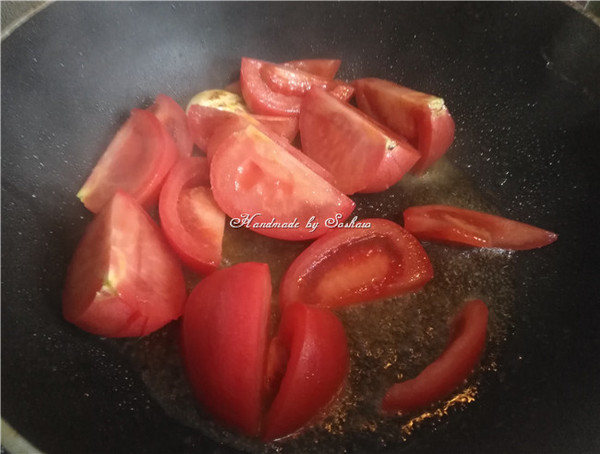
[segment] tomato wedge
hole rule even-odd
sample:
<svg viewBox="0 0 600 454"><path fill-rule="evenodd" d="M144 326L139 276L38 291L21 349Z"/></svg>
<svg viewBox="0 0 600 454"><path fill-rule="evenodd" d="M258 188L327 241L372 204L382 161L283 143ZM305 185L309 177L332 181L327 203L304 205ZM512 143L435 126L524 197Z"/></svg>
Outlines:
<svg viewBox="0 0 600 454"><path fill-rule="evenodd" d="M271 116L261 115L252 115L242 111L232 111L199 105L192 105L188 110L187 118L190 130L195 144L202 150L207 152L209 142L216 130L226 122L236 117L240 117L241 124L246 124L261 125L269 129L273 133L285 138L288 142L294 139L298 132L298 119L294 117Z"/></svg>
<svg viewBox="0 0 600 454"><path fill-rule="evenodd" d="M329 80L333 80L341 64L341 60L337 59L305 59L303 60L296 60L283 63L284 66L288 66L317 76Z"/></svg>
<svg viewBox="0 0 600 454"><path fill-rule="evenodd" d="M405 228L418 238L422 240L481 247L487 247L514 250L526 250L542 247L557 241L558 235L554 233L528 224L481 212L444 205L427 205L423 206L410 207L404 211L404 220Z"/></svg>
<svg viewBox="0 0 600 454"><path fill-rule="evenodd" d="M295 302L305 302L313 305L332 308L367 302L420 289L433 277L433 270L427 254L417 239L396 223L383 219L366 219L360 221L361 226L356 223L353 228L347 223L331 231L308 246L292 263L284 275L280 288L279 303L283 307Z"/></svg>
<svg viewBox="0 0 600 454"><path fill-rule="evenodd" d="M398 181L419 159L419 153L410 146L406 141L376 124L355 108L342 102L323 90L315 88L305 96L302 105L299 123L303 152L333 174L339 189L347 194L363 191L371 192L381 189L385 189Z"/></svg>
<svg viewBox="0 0 600 454"><path fill-rule="evenodd" d="M280 386L273 402L266 415L262 439L273 440L296 432L316 417L331 403L342 387L347 376L349 367L349 355L345 331L341 322L331 311L302 304L294 304L287 307L283 313L277 335L271 342L270 351L276 350L280 353L270 356L280 363L279 358L287 358L283 375L280 384L275 380L270 386ZM277 371L277 367L270 366L270 370Z"/></svg>
<svg viewBox="0 0 600 454"><path fill-rule="evenodd" d="M241 90L247 105L255 113L269 115L294 116L298 115L303 96L314 87L320 87L329 91L338 98L344 101L349 100L354 90L352 86L340 81L327 79L284 65L279 65L264 61L246 58L242 58L240 77Z"/></svg>
<svg viewBox="0 0 600 454"><path fill-rule="evenodd" d="M184 263L194 271L201 274L207 274L218 268L221 261L222 245L225 223L225 215L215 202L210 189L209 166L206 157L189 157L182 159L172 168L162 188L159 200L159 214L162 227L166 237L173 249Z"/></svg>
<svg viewBox="0 0 600 454"><path fill-rule="evenodd" d="M447 396L455 389L469 376L480 357L485 345L488 315L488 310L485 304L480 300L472 300L465 305L452 322L453 333L447 347L440 357L422 371L416 378L395 384L388 390L382 402L382 409L384 413L399 413L406 414L420 409Z"/></svg>
<svg viewBox="0 0 600 454"><path fill-rule="evenodd" d="M106 337L129 337L147 335L182 315L186 295L185 283L180 265L163 238L159 229L139 204L130 195L118 190L111 200L90 223L78 246L69 266L63 293L63 315L66 320L89 332Z"/></svg>
<svg viewBox="0 0 600 454"><path fill-rule="evenodd" d="M171 135L179 152L180 156L184 157L191 156L193 149L193 142L188 127L186 113L175 100L168 96L160 93L156 98L154 104L148 110L153 113Z"/></svg>
<svg viewBox="0 0 600 454"><path fill-rule="evenodd" d="M419 174L424 172L447 151L454 139L455 124L442 98L416 91L385 80L373 78L354 80L353 84L356 90L355 97L358 107L370 116L395 132L407 138L411 143L421 154L421 159L412 169L413 173Z"/></svg>
<svg viewBox="0 0 600 454"><path fill-rule="evenodd" d="M212 157L210 171L211 185L215 199L223 211L232 218L232 222L239 227L244 226L264 235L276 238L290 240L304 240L318 237L326 232L327 228L324 224L327 219L338 216L342 219L346 219L355 207L354 203L347 197L294 156L278 143L252 125L232 133L220 141ZM319 224L313 228L309 224Z"/></svg>
<svg viewBox="0 0 600 454"><path fill-rule="evenodd" d="M178 153L174 143L168 132L152 112L139 109L133 109L128 120L119 130L98 162L77 195L89 211L96 213L111 199L118 189L128 192L141 204L146 207L150 206L156 202L165 176L177 159Z"/></svg>
<svg viewBox="0 0 600 454"><path fill-rule="evenodd" d="M217 420L250 436L259 436L264 400L264 376L267 347L267 331L271 298L271 283L268 265L260 263L242 263L215 272L202 280L190 294L182 320L182 352L187 376L196 397Z"/></svg>

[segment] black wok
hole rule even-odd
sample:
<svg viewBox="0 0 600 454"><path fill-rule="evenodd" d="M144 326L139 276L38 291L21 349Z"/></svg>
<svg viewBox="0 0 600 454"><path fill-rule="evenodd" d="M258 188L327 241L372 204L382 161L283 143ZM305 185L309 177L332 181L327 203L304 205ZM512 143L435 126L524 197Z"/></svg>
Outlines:
<svg viewBox="0 0 600 454"><path fill-rule="evenodd" d="M457 123L456 141L447 157L502 214L559 232L559 241L550 247L516 255L512 325L498 357L499 371L482 384L477 401L415 432L407 441L387 448L390 452L575 453L600 452L600 278L598 229L600 225L600 27L571 8L559 2L475 3L128 3L58 2L40 12L2 41L2 417L31 443L46 453L134 453L230 452L226 448L169 417L147 391L137 372L113 344L82 332L63 321L60 310L61 288L69 259L90 216L74 196L109 139L131 107L145 107L158 92L167 93L183 104L197 91L234 80L241 55L276 61L315 57L342 58L342 77L377 76L444 97Z"/></svg>

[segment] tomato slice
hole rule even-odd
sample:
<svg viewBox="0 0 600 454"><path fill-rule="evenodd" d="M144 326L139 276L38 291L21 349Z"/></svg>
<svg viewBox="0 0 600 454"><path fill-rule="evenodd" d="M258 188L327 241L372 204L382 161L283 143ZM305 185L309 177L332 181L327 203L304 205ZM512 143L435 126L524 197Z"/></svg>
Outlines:
<svg viewBox="0 0 600 454"><path fill-rule="evenodd" d="M294 117L271 116L261 115L253 115L240 111L232 111L199 105L191 105L187 115L189 127L195 144L202 150L206 152L211 138L217 129L229 120L239 116L241 120L240 124L247 124L262 125L273 133L285 138L288 142L294 139L298 132L298 119Z"/></svg>
<svg viewBox="0 0 600 454"><path fill-rule="evenodd" d="M218 268L221 261L222 245L225 223L225 215L215 202L210 189L209 166L206 157L189 157L182 159L172 168L162 188L159 200L159 213L162 227L166 237L173 249L184 263L194 271L201 274L207 274Z"/></svg>
<svg viewBox="0 0 600 454"><path fill-rule="evenodd" d="M350 223L342 224L345 228L338 227L315 241L302 252L292 263L284 275L280 288L279 303L284 307L291 303L298 302L332 308L366 302L417 290L423 287L433 276L433 270L427 254L417 239L396 223L383 219L364 219L350 227Z"/></svg>
<svg viewBox="0 0 600 454"><path fill-rule="evenodd" d="M416 378L394 384L387 392L382 402L382 410L386 413L409 413L422 408L445 397L455 389L469 376L480 357L485 345L488 315L488 310L485 304L480 300L472 300L465 305L452 322L453 334L445 350L440 357L422 371Z"/></svg>
<svg viewBox="0 0 600 454"><path fill-rule="evenodd" d="M148 111L137 109L133 109L128 120L119 130L98 162L77 195L89 211L96 213L111 199L118 189L128 192L145 207L151 206L157 200L161 186L166 175L178 157L178 152L168 132L155 115Z"/></svg>
<svg viewBox="0 0 600 454"><path fill-rule="evenodd" d="M413 167L412 172L418 174L422 173L426 170L445 153L452 143L454 138L455 124L443 100L438 97L413 90L385 80L373 78L354 80L356 100L358 107L366 113L395 132L407 138L421 154L421 160Z"/></svg>
<svg viewBox="0 0 600 454"><path fill-rule="evenodd" d="M219 142L218 146L212 157L210 172L211 184L215 199L221 208L239 227L244 226L264 235L276 238L290 240L304 240L318 237L327 231L325 220L338 216L345 220L355 207L354 202L347 197L290 153L278 143L252 125L248 125L244 129L234 132ZM312 228L309 223L319 223L318 227Z"/></svg>
<svg viewBox="0 0 600 454"><path fill-rule="evenodd" d="M199 401L217 420L250 436L258 436L262 416L264 393L263 385L267 347L267 333L271 296L271 283L268 265L260 263L242 263L215 272L201 281L191 293L185 308L182 324L182 352L187 375L192 388Z"/></svg>
<svg viewBox="0 0 600 454"><path fill-rule="evenodd" d="M243 96L249 108L255 113L269 115L295 116L299 113L302 100L306 93L314 87L320 87L329 91L338 98L344 101L348 101L354 92L352 86L338 80L330 80L283 65L278 65L264 61L246 58L242 58L240 77L240 82Z"/></svg>
<svg viewBox="0 0 600 454"><path fill-rule="evenodd" d="M299 123L303 152L333 174L339 189L346 194L383 188L385 189L398 181L419 158L419 154L403 139L390 132L386 131L355 108L342 102L323 90L315 88L308 93L303 100Z"/></svg>
<svg viewBox="0 0 600 454"><path fill-rule="evenodd" d="M349 355L345 331L341 322L331 311L302 304L292 304L284 310L277 335L271 343L271 351L280 350L279 357L288 358L278 391L266 417L262 436L264 440L273 440L296 432L320 414L334 399L344 384L349 368ZM281 360L276 358L277 365L281 365ZM270 386L277 385L276 379ZM278 370L271 365L270 370Z"/></svg>
<svg viewBox="0 0 600 454"><path fill-rule="evenodd" d="M337 59L306 59L302 60L296 60L283 63L283 65L294 68L328 80L333 80L341 64L341 60Z"/></svg>
<svg viewBox="0 0 600 454"><path fill-rule="evenodd" d="M168 96L160 93L156 98L154 103L148 110L153 113L166 129L172 137L179 152L180 156L184 157L191 156L193 149L193 142L188 127L186 113L175 100Z"/></svg>
<svg viewBox="0 0 600 454"><path fill-rule="evenodd" d="M122 337L143 336L158 329L182 314L186 293L183 275L178 261L163 238L159 229L139 204L130 195L118 190L111 200L90 223L74 254L69 267L63 293L63 315L66 320L89 332L108 337Z"/></svg>
<svg viewBox="0 0 600 454"><path fill-rule="evenodd" d="M410 207L404 211L404 220L405 228L418 238L427 241L438 241L447 243L481 247L489 247L514 250L526 250L542 247L557 241L558 235L552 232L527 224L497 216L476 211L442 205L427 205L423 206Z"/></svg>

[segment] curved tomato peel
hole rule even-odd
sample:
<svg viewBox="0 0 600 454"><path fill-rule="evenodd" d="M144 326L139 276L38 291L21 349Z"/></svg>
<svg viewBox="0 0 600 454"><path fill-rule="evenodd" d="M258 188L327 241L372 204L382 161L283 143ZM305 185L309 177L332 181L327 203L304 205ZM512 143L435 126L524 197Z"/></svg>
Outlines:
<svg viewBox="0 0 600 454"><path fill-rule="evenodd" d="M189 296L182 320L182 352L187 376L196 397L208 412L221 422L249 436L259 436L264 400L264 377L267 348L267 333L271 299L271 283L268 265L263 263L242 263L215 272L201 281Z"/></svg>
<svg viewBox="0 0 600 454"><path fill-rule="evenodd" d="M442 355L420 373L416 378L394 384L386 393L381 406L383 412L389 414L410 413L423 408L447 396L453 391L469 376L480 357L485 345L488 315L488 310L485 304L480 299L467 302L452 322L452 333L449 343Z"/></svg>
<svg viewBox="0 0 600 454"><path fill-rule="evenodd" d="M322 307L336 307L363 303L420 289L433 277L433 268L425 251L417 239L399 225L391 221L383 219L365 219L359 221L361 225L371 225L367 228L352 227L332 229L326 234L312 243L293 261L284 275L280 288L279 302L282 307L297 301L302 301Z"/></svg>
<svg viewBox="0 0 600 454"><path fill-rule="evenodd" d="M173 254L153 220L131 196L118 190L114 196L91 222L78 245L68 269L63 294L63 315L66 320L89 332L106 337L125 337L144 336L158 329L181 315L186 297L185 283L179 262Z"/></svg>
<svg viewBox="0 0 600 454"><path fill-rule="evenodd" d="M472 210L443 205L427 205L411 207L405 210L403 215L405 228L421 240L480 247L491 247L512 250L526 250L542 247L550 244L557 240L558 235L554 233L528 224L493 215Z"/></svg>
<svg viewBox="0 0 600 454"><path fill-rule="evenodd" d="M153 113L147 110L133 109L129 118L116 134L79 191L77 196L91 212L96 213L120 190L127 192L146 208L156 203L164 178L179 156L173 140L166 129Z"/></svg>
<svg viewBox="0 0 600 454"><path fill-rule="evenodd" d="M162 228L168 241L183 263L199 274L209 274L220 266L225 223L225 215L215 202L210 189L209 166L206 157L189 157L181 159L171 170L162 188L159 200L159 214Z"/></svg>
<svg viewBox="0 0 600 454"><path fill-rule="evenodd" d="M277 335L271 343L270 372L267 377L271 379L270 388L279 388L266 415L261 439L267 441L277 439L294 433L319 416L338 394L346 379L349 367L349 356L346 335L343 325L331 311L297 303L287 307L283 313ZM281 373L285 363L285 373Z"/></svg>
<svg viewBox="0 0 600 454"><path fill-rule="evenodd" d="M170 134L179 152L180 156L184 157L191 156L193 149L193 141L188 126L187 117L185 112L177 102L167 95L159 94L156 98L154 103L148 110L154 114Z"/></svg>

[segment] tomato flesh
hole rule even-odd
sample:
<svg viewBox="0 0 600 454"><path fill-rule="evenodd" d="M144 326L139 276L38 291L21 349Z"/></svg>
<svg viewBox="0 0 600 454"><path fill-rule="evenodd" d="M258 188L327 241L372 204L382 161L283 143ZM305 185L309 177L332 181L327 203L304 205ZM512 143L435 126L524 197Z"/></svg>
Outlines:
<svg viewBox="0 0 600 454"><path fill-rule="evenodd" d="M220 142L212 157L210 173L212 190L216 201L224 212L232 218L239 221L248 220L248 225L240 224L266 236L289 240L302 240L319 237L327 231L325 221L338 215L343 219L347 218L354 208L353 202L294 156L278 143L250 124L245 128L231 134ZM319 224L316 229L306 227L313 217Z"/></svg>
<svg viewBox="0 0 600 454"><path fill-rule="evenodd" d="M245 101L248 106L254 113L268 115L294 116L298 115L303 98L313 87L320 87L329 91L336 97L344 101L349 100L354 90L352 86L340 81L326 79L288 66L275 64L254 59L242 58L240 77L241 90Z"/></svg>
<svg viewBox="0 0 600 454"><path fill-rule="evenodd" d="M63 293L63 314L66 320L89 332L106 337L124 337L141 336L151 333L181 315L186 296L185 285L180 265L163 238L159 229L139 204L130 195L118 190L111 200L91 222L79 244L69 266Z"/></svg>
<svg viewBox="0 0 600 454"><path fill-rule="evenodd" d="M349 367L349 355L345 331L342 324L336 316L328 310L309 306L304 304L294 304L287 307L283 313L277 336L271 343L271 351L280 352L272 357L278 367L270 367L275 371L285 362L285 371L282 378L273 382L280 385L272 404L266 415L262 437L265 440L272 440L294 433L310 422L331 403L342 387L347 376Z"/></svg>
<svg viewBox="0 0 600 454"><path fill-rule="evenodd" d="M352 194L360 191L373 192L373 190L385 189L399 180L419 159L419 154L404 140L384 130L355 108L340 101L323 90L313 89L305 96L300 114L300 131L303 151L311 158L333 174L339 189L346 194Z"/></svg>
<svg viewBox="0 0 600 454"><path fill-rule="evenodd" d="M481 212L444 205L427 205L423 206L410 207L404 211L404 220L405 228L421 240L430 241L438 241L446 243L482 247L489 247L513 250L526 250L542 247L557 241L558 235L554 233L528 224Z"/></svg>
<svg viewBox="0 0 600 454"><path fill-rule="evenodd" d="M191 155L193 150L193 142L188 127L186 113L175 100L168 96L160 93L156 98L154 103L148 110L153 113L162 124L171 136L178 150L181 157L186 157Z"/></svg>
<svg viewBox="0 0 600 454"><path fill-rule="evenodd" d="M339 228L331 231L308 246L292 263L284 275L280 288L279 302L282 307L295 302L305 302L313 305L332 308L367 302L420 289L433 277L433 270L427 254L417 239L397 224L383 219L364 219L361 223L370 224L370 228Z"/></svg>
<svg viewBox="0 0 600 454"><path fill-rule="evenodd" d="M296 60L283 63L284 66L288 66L319 77L330 80L333 80L341 64L341 60L337 59L305 59L303 60Z"/></svg>
<svg viewBox="0 0 600 454"><path fill-rule="evenodd" d="M77 195L87 208L94 213L98 212L113 196L119 189L129 193L145 207L151 206L157 200L164 178L177 159L178 153L174 143L168 132L155 115L148 111L137 109L133 109L128 120L119 130L98 162Z"/></svg>
<svg viewBox="0 0 600 454"><path fill-rule="evenodd" d="M259 436L264 400L264 375L268 342L267 333L271 296L271 283L268 265L260 263L242 263L215 272L201 281L191 293L185 308L182 324L182 350L187 376L196 397L217 420L249 436Z"/></svg>
<svg viewBox="0 0 600 454"><path fill-rule="evenodd" d="M412 173L421 174L426 170L445 153L452 143L454 138L455 124L444 102L441 98L404 87L389 81L373 78L354 80L356 100L358 107L368 115L400 135L406 137L421 154L421 158L412 169Z"/></svg>
<svg viewBox="0 0 600 454"><path fill-rule="evenodd" d="M453 334L445 350L440 357L422 371L416 378L395 384L388 390L382 402L382 410L386 413L409 413L423 408L445 397L458 387L470 374L480 357L485 345L488 315L488 310L485 304L480 300L472 300L465 305L452 322Z"/></svg>
<svg viewBox="0 0 600 454"><path fill-rule="evenodd" d="M215 202L210 189L209 166L206 157L189 157L182 159L173 167L166 180L161 191L159 202L159 214L163 231L172 248L186 265L196 272L202 274L207 274L218 268L221 262L222 246L225 223L225 215Z"/></svg>

